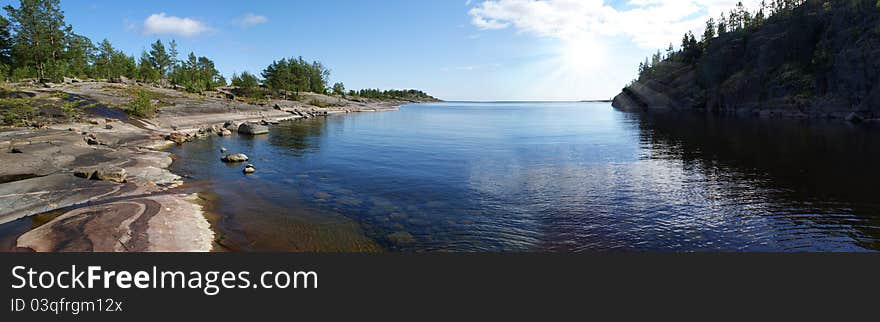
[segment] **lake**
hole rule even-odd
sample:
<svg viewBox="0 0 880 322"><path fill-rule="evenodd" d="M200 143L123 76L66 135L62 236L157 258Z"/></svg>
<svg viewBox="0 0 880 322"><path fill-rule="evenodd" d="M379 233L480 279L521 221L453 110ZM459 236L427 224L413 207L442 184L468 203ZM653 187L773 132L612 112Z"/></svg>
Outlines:
<svg viewBox="0 0 880 322"><path fill-rule="evenodd" d="M487 252L620 250L625 251L872 251L880 249L880 199L877 194L880 134L875 126L858 126L828 121L741 119L722 116L626 113L612 109L609 103L458 103L408 104L399 111L349 114L283 122L263 136L213 137L170 149L177 156L171 171L187 176L186 190L200 193L218 236L218 248L231 251L421 251ZM220 148L248 155L258 172L247 176L241 172L244 165L220 163Z"/></svg>

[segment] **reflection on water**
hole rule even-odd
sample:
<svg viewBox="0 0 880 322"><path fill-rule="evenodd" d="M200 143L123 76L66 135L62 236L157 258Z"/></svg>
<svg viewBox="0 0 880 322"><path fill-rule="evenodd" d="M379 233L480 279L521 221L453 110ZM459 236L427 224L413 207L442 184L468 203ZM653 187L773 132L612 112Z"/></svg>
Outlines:
<svg viewBox="0 0 880 322"><path fill-rule="evenodd" d="M269 136L216 138L190 143L172 151L180 157L172 170L192 176L190 188L204 192L225 248L236 250L370 251L380 249L410 251L581 251L585 250L730 251L850 251L877 250L879 206L869 183L878 181L871 166L880 160L876 129L798 121L760 121L713 117L625 114L600 103L440 103L408 106L396 112L352 114L286 122L272 128ZM220 146L249 155L258 172L245 177L240 166L220 163Z"/></svg>

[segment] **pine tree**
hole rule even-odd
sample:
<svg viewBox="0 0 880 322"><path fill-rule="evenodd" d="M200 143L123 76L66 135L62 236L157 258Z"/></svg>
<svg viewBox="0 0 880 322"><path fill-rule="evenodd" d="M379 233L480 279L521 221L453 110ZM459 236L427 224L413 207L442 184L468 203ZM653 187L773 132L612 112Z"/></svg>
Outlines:
<svg viewBox="0 0 880 322"><path fill-rule="evenodd" d="M7 69L12 63L12 53L13 43L12 36L10 28L10 22L4 17L0 14L0 65L5 66ZM6 75L0 75L1 77Z"/></svg>
<svg viewBox="0 0 880 322"><path fill-rule="evenodd" d="M137 74L139 79L146 82L157 81L159 78L159 74L153 63L150 55L146 51L142 51L141 55L137 64L138 66L138 70Z"/></svg>
<svg viewBox="0 0 880 322"><path fill-rule="evenodd" d="M12 54L15 64L22 68L33 67L38 77L43 78L47 75L47 68L52 68L55 73L64 58L65 40L71 29L64 21L64 15L60 8L60 0L21 0L19 8L15 8L10 5L4 7L9 17L14 32Z"/></svg>
<svg viewBox="0 0 880 322"><path fill-rule="evenodd" d="M158 73L160 79L164 79L166 76L169 68L171 64L171 58L161 40L157 40L155 43L151 44L151 49L149 53L149 57L151 62Z"/></svg>
<svg viewBox="0 0 880 322"><path fill-rule="evenodd" d="M716 36L716 26L714 18L709 18L706 23L706 27L703 36L702 41L707 42L712 39Z"/></svg>
<svg viewBox="0 0 880 322"><path fill-rule="evenodd" d="M343 83L342 82L338 82L334 84L333 83L332 90L333 94L336 95L345 96L345 87Z"/></svg>
<svg viewBox="0 0 880 322"><path fill-rule="evenodd" d="M80 35L72 34L66 38L67 44L64 59L67 63L62 73L54 79L59 79L64 76L87 77L93 75L92 66L92 60L94 59L95 47L89 38Z"/></svg>

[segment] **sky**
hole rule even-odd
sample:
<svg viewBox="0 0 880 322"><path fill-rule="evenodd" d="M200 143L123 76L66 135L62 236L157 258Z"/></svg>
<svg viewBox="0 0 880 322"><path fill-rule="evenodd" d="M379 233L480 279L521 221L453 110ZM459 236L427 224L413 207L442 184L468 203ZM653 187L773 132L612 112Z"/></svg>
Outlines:
<svg viewBox="0 0 880 322"><path fill-rule="evenodd" d="M136 56L157 39L177 41L182 57L191 52L211 58L227 78L234 72L248 71L257 74L272 61L285 57L302 56L308 60L319 60L331 69L331 82L343 82L348 89L373 88L417 88L445 100L578 100L611 98L636 75L637 64L652 53L673 43L677 45L685 32L691 30L700 35L709 16L715 17L734 6L737 0L545 0L382 0L368 1L352 0L174 1L61 0L67 21L79 33L97 42L107 37L117 48ZM15 0L0 0L4 4L18 5Z"/></svg>

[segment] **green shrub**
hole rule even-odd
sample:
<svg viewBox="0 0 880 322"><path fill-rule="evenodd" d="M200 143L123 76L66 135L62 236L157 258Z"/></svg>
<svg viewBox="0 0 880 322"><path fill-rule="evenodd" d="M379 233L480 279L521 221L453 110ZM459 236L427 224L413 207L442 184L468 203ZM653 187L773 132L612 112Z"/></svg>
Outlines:
<svg viewBox="0 0 880 322"><path fill-rule="evenodd" d="M133 97L126 112L130 115L138 117L144 117L146 118L154 116L156 113L157 109L152 103L152 94L148 91L144 89L140 89L133 93Z"/></svg>
<svg viewBox="0 0 880 322"><path fill-rule="evenodd" d="M36 78L37 76L36 70L28 66L21 66L13 69L11 77L13 80L18 81L29 78Z"/></svg>

